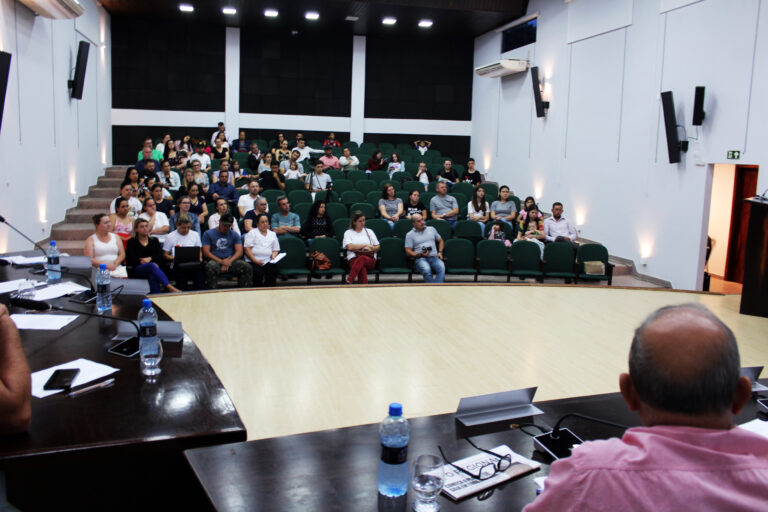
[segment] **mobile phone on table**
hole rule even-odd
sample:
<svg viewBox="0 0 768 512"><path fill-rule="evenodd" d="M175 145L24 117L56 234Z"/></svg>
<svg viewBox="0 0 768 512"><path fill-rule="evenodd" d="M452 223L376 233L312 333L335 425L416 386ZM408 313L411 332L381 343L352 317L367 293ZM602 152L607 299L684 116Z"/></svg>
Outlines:
<svg viewBox="0 0 768 512"><path fill-rule="evenodd" d="M119 343L114 346L108 350L108 352L117 355L130 358L136 356L139 352L139 337L134 336Z"/></svg>
<svg viewBox="0 0 768 512"><path fill-rule="evenodd" d="M757 399L758 410L764 413L768 414L768 399Z"/></svg>
<svg viewBox="0 0 768 512"><path fill-rule="evenodd" d="M80 371L79 369L76 368L72 369L59 369L54 372L45 384L43 389L48 391L55 390L68 390L71 386L73 381Z"/></svg>

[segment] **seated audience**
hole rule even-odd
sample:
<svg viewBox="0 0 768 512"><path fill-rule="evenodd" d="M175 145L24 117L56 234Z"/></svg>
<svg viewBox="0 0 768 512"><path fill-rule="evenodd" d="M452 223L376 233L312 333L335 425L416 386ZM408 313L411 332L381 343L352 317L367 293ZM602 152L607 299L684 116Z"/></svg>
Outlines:
<svg viewBox="0 0 768 512"><path fill-rule="evenodd" d="M253 208L244 214L243 221L244 229L247 234L255 225L255 221L258 216L262 214L267 215L268 220L271 222L271 214L267 212L268 206L267 200L260 196L253 204Z"/></svg>
<svg viewBox="0 0 768 512"><path fill-rule="evenodd" d="M195 214L201 225L204 225L209 214L206 196L200 193L200 186L193 183L188 189L190 205L188 213Z"/></svg>
<svg viewBox="0 0 768 512"><path fill-rule="evenodd" d="M295 163L298 165L297 168L301 172L303 168L298 164L298 160L301 156L298 151L292 151L288 160L284 160L280 162L280 169L286 172L291 168L291 164Z"/></svg>
<svg viewBox="0 0 768 512"><path fill-rule="evenodd" d="M437 186L437 195L432 197L430 201L430 209L432 218L438 220L447 220L453 229L457 221L459 210L458 201L452 196L447 195L447 186L445 182L440 182Z"/></svg>
<svg viewBox="0 0 768 512"><path fill-rule="evenodd" d="M125 174L124 178L123 183L130 183L132 188L132 195L134 195L134 190L136 191L136 195L139 200L143 199L142 195L144 192L143 182L144 184L145 177L141 176L138 170L134 167L128 167Z"/></svg>
<svg viewBox="0 0 768 512"><path fill-rule="evenodd" d="M157 183L151 188L152 197L155 202L157 211L165 214L168 218L175 213L175 205L172 200L164 196L164 192L165 190L162 185Z"/></svg>
<svg viewBox="0 0 768 512"><path fill-rule="evenodd" d="M250 149L248 159L248 166L250 170L258 172L258 169L264 154L260 150L257 143L250 143Z"/></svg>
<svg viewBox="0 0 768 512"><path fill-rule="evenodd" d="M200 162L200 171L206 173L210 170L211 166L211 160L210 156L205 153L206 147L205 142L199 142L195 147L195 153L189 157L190 167L196 162Z"/></svg>
<svg viewBox="0 0 768 512"><path fill-rule="evenodd" d="M380 217L388 222L392 230L394 230L394 223L403 216L404 208L402 199L396 196L395 187L391 184L384 184L382 191L382 195L378 202L378 206Z"/></svg>
<svg viewBox="0 0 768 512"><path fill-rule="evenodd" d="M190 135L184 135L181 140L176 140L176 147L178 151L185 153L185 156L189 156L193 151L193 146Z"/></svg>
<svg viewBox="0 0 768 512"><path fill-rule="evenodd" d="M253 286L258 287L264 286L269 287L276 286L277 264L270 262L279 254L280 248L278 238L274 232L269 230L270 222L266 214L258 214L255 219L256 227L247 233L244 240L245 254L252 270L253 280Z"/></svg>
<svg viewBox="0 0 768 512"><path fill-rule="evenodd" d="M251 267L242 259L243 253L242 240L240 234L231 229L234 222L232 214L225 212L220 218L217 227L206 231L202 238L202 247L203 255L206 260L205 267L205 274L207 287L213 289L217 288L220 274L228 271L238 277L238 286L242 288L251 286L253 273ZM222 204L223 200L219 199L216 204Z"/></svg>
<svg viewBox="0 0 768 512"><path fill-rule="evenodd" d="M352 155L350 149L347 147L342 150L342 155L339 159L339 162L341 170L346 171L358 170L360 164L359 160L357 156Z"/></svg>
<svg viewBox="0 0 768 512"><path fill-rule="evenodd" d="M14 434L26 431L31 422L31 380L30 369L23 349L18 331L5 305L0 304L0 434Z"/></svg>
<svg viewBox="0 0 768 512"><path fill-rule="evenodd" d="M423 156L431 146L431 142L426 140L418 140L414 141L414 146L420 153Z"/></svg>
<svg viewBox="0 0 768 512"><path fill-rule="evenodd" d="M154 175L160 168L160 160L152 158L153 151L149 148L144 148L142 151L142 156L143 158L136 163L135 168L139 173L139 174L142 179L149 175Z"/></svg>
<svg viewBox="0 0 768 512"><path fill-rule="evenodd" d="M307 219L301 229L301 236L308 242L313 238L335 237L335 232L331 218L327 215L326 208L326 203L323 201L315 201L312 205Z"/></svg>
<svg viewBox="0 0 768 512"><path fill-rule="evenodd" d="M488 202L485 199L485 189L483 186L479 186L474 189L472 199L468 204L468 210L467 219L478 223L481 228L481 236L484 236L485 228L485 223L490 219Z"/></svg>
<svg viewBox="0 0 768 512"><path fill-rule="evenodd" d="M504 185L499 188L499 198L491 204L490 211L490 218L493 220L500 220L513 227L514 227L513 221L517 218L517 210L515 202L509 198L510 194L509 186Z"/></svg>
<svg viewBox="0 0 768 512"><path fill-rule="evenodd" d="M104 263L109 271L115 276L119 276L126 277L125 268L121 266L125 258L124 246L120 239L110 229L110 220L108 214L96 214L92 218L95 229L95 233L86 239L84 247L84 255L91 259L92 266L98 268L99 264Z"/></svg>
<svg viewBox="0 0 768 512"><path fill-rule="evenodd" d="M185 167L187 162L187 157L188 153L181 150L176 150L176 144L173 140L169 140L165 147L163 154L163 160L160 162L167 161L172 168Z"/></svg>
<svg viewBox="0 0 768 512"><path fill-rule="evenodd" d="M175 250L176 247L201 247L201 240L198 232L192 230L193 226L197 225L199 230L199 225L196 219L191 218L189 214L179 214L176 220L176 229L167 236L163 246L163 256L166 262L174 262ZM184 290L190 289L187 284L191 280L193 284L191 289L198 290L204 288L204 274L202 265L195 263L191 264L187 263L172 263L172 272L177 289ZM199 262L202 262L202 253L200 253Z"/></svg>
<svg viewBox="0 0 768 512"><path fill-rule="evenodd" d="M320 161L315 164L314 171L316 172L307 175L305 188L313 193L316 193L323 190L327 190L332 184L332 180L330 176L324 173L324 163Z"/></svg>
<svg viewBox="0 0 768 512"><path fill-rule="evenodd" d="M405 163L401 159L398 153L393 153L387 165L387 171L391 179L395 172L405 172Z"/></svg>
<svg viewBox="0 0 768 512"><path fill-rule="evenodd" d="M300 141L304 139L304 136L302 132L297 132L295 137L291 144L288 145L292 145L294 147L298 147Z"/></svg>
<svg viewBox="0 0 768 512"><path fill-rule="evenodd" d="M126 248L126 262L127 274L129 278L146 279L150 287L150 293L159 293L164 290L171 292L179 292L177 288L170 284L167 277L161 267L164 263L161 243L155 238L149 236L150 227L147 220L140 217L135 221L134 230L135 236L128 240Z"/></svg>
<svg viewBox="0 0 768 512"><path fill-rule="evenodd" d="M153 198L147 198L144 202L143 211L139 218L147 221L148 225L148 235L157 239L161 246L166 236L170 232L169 221L166 215L162 212L157 211L156 204Z"/></svg>
<svg viewBox="0 0 768 512"><path fill-rule="evenodd" d="M301 180L306 178L306 174L303 171L303 167L295 161L289 161L289 168L285 172L285 176L284 174L286 180L291 179L297 179Z"/></svg>
<svg viewBox="0 0 768 512"><path fill-rule="evenodd" d="M271 165L274 159L273 155L270 153L264 153L261 163L258 165L257 172L259 175L263 172L269 172L271 169ZM278 166L279 168L279 163Z"/></svg>
<svg viewBox="0 0 768 512"><path fill-rule="evenodd" d="M349 275L346 282L351 285L357 280L358 284L368 284L367 271L375 268L376 260L376 254L380 249L379 241L373 231L365 227L365 216L361 211L356 211L352 213L350 221L350 227L344 234L342 246L347 252L347 259L349 266Z"/></svg>
<svg viewBox="0 0 768 512"><path fill-rule="evenodd" d="M235 180L240 177L240 172L235 172L235 170L230 168L230 160L221 160L219 170L213 172L213 182L219 181L219 177L221 172L228 172L228 182L234 186ZM210 189L209 192L210 195Z"/></svg>
<svg viewBox="0 0 768 512"><path fill-rule="evenodd" d="M248 152L250 143L246 138L246 133L240 130L238 139L232 142L231 147L232 152Z"/></svg>
<svg viewBox="0 0 768 512"><path fill-rule="evenodd" d="M459 181L458 173L452 168L452 162L446 158L443 165L443 169L440 170L438 174L438 181L446 183L449 188L449 190L452 189L453 185Z"/></svg>
<svg viewBox="0 0 768 512"><path fill-rule="evenodd" d="M222 136L220 136L215 139L214 145L211 149L211 160L224 160L229 158L229 148L224 146L224 140Z"/></svg>
<svg viewBox="0 0 768 512"><path fill-rule="evenodd" d="M288 141L285 140L281 142L280 148L272 150L273 159L279 163L290 159L292 152L288 147Z"/></svg>
<svg viewBox="0 0 768 512"><path fill-rule="evenodd" d="M215 202L216 212L209 217L207 223L209 229L216 229L220 224L222 218L228 213L231 215L230 211L230 207L227 201L223 198L218 198ZM231 230L239 235L240 231L237 222L235 222Z"/></svg>
<svg viewBox="0 0 768 512"><path fill-rule="evenodd" d="M445 267L443 260L444 242L435 228L426 225L424 216L418 213L413 213L411 219L414 228L406 234L405 243L405 250L407 255L414 260L414 270L422 274L425 283L444 283Z"/></svg>
<svg viewBox="0 0 768 512"><path fill-rule="evenodd" d="M188 195L188 189L191 184L196 183L195 178L194 172L190 167L184 170L182 176L181 185L178 192L175 195L176 201L180 197L184 195Z"/></svg>
<svg viewBox="0 0 768 512"><path fill-rule="evenodd" d="M254 208L254 201L260 198L259 191L260 193L260 187L257 179L249 179L248 184L248 194L239 196L237 206L240 217L243 218L247 212Z"/></svg>
<svg viewBox="0 0 768 512"><path fill-rule="evenodd" d="M168 160L164 160L161 164L161 171L157 175L158 183L161 184L168 193L166 197L170 197L174 194L177 193L181 185L181 181L179 175L171 170L171 164Z"/></svg>
<svg viewBox="0 0 768 512"><path fill-rule="evenodd" d="M517 238L514 242L523 241L528 241L536 243L539 247L540 251L540 256L543 260L544 241L545 237L542 222L540 218L540 212L535 204L530 206L527 210L523 210L519 216Z"/></svg>
<svg viewBox="0 0 768 512"><path fill-rule="evenodd" d="M340 169L340 162L338 158L332 153L332 146L327 146L324 148L325 154L319 158L319 161L323 163L325 169Z"/></svg>
<svg viewBox="0 0 768 512"><path fill-rule="evenodd" d="M196 183L202 187L202 192L203 194L207 193L209 185L209 178L207 172L202 171L202 165L200 161L196 160L190 163L195 183Z"/></svg>
<svg viewBox="0 0 768 512"><path fill-rule="evenodd" d="M430 182L434 180L430 172L428 171L426 163L422 161L418 165L416 176L417 180L424 184L424 189L426 191Z"/></svg>
<svg viewBox="0 0 768 512"><path fill-rule="evenodd" d="M323 143L323 146L329 146L333 148L340 147L341 147L341 143L340 141L336 139L336 136L334 132L330 132L328 136Z"/></svg>
<svg viewBox="0 0 768 512"><path fill-rule="evenodd" d="M275 142L272 145L270 149L272 150L276 150L280 148L282 144L282 141L287 140L282 132L278 132L280 133L277 133ZM295 140L293 144L295 147Z"/></svg>
<svg viewBox="0 0 768 512"><path fill-rule="evenodd" d="M229 141L231 140L226 130L224 122L219 122L217 126L217 130L213 133L210 140L212 145L215 144L216 138L222 137L222 140L227 143L227 147L229 147Z"/></svg>
<svg viewBox="0 0 768 512"><path fill-rule="evenodd" d="M271 221L271 229L278 235L290 235L295 236L299 234L301 229L299 215L290 211L290 204L286 196L281 196L277 198L278 212L272 214Z"/></svg>
<svg viewBox="0 0 768 512"><path fill-rule="evenodd" d="M162 152L155 149L153 149L153 142L151 138L148 138L144 140L142 148L138 153L137 157L137 161L142 161L145 157L144 149L149 149L151 153L149 154L149 158L159 161L162 160Z"/></svg>
<svg viewBox="0 0 768 512"><path fill-rule="evenodd" d="M529 209L530 207L535 206L538 211L538 206L535 201L534 197L530 196L529 196L527 197L526 197L522 205L522 210L525 211ZM540 211L539 210L538 216L542 218L542 215Z"/></svg>
<svg viewBox="0 0 768 512"><path fill-rule="evenodd" d="M128 201L121 197L116 199L115 205L116 209L116 214L110 214L110 231L116 234L123 242L125 244L132 234L133 228L133 222L136 217L129 214L129 208Z"/></svg>
<svg viewBox="0 0 768 512"><path fill-rule="evenodd" d="M404 204L403 217L412 220L412 216L415 214L420 214L425 220L427 216L426 206L420 201L420 192L417 188L410 191L408 201Z"/></svg>
<svg viewBox="0 0 768 512"><path fill-rule="evenodd" d="M476 186L484 182L484 178L481 172L477 171L475 167L475 161L473 158L469 158L467 165L467 169L462 176L462 180Z"/></svg>
<svg viewBox="0 0 768 512"><path fill-rule="evenodd" d="M223 169L219 171L218 181L214 182L209 188L208 193L208 197L215 201L222 199L226 200L230 207L234 210L237 203L237 190L233 185L229 183L229 172Z"/></svg>
<svg viewBox="0 0 768 512"><path fill-rule="evenodd" d="M564 510L607 510L618 511L643 510L752 511L765 510L768 485L768 438L733 425L733 419L752 396L750 379L740 375L740 357L734 333L700 303L664 307L652 313L635 331L629 352L629 372L619 376L620 391L630 410L637 412L643 425L626 430L621 438L585 442L573 450L571 456L553 462L542 494L525 508L525 512Z"/></svg>
<svg viewBox="0 0 768 512"><path fill-rule="evenodd" d="M366 172L370 173L371 172L381 170L384 168L385 163L381 150L375 149L371 157L368 161L366 167Z"/></svg>
<svg viewBox="0 0 768 512"><path fill-rule="evenodd" d="M301 154L297 161L300 162L311 158L311 154L323 153L324 151L319 149L315 149L311 148L306 145L306 141L302 138L297 140L297 146L293 148L293 151L297 151Z"/></svg>
<svg viewBox="0 0 768 512"><path fill-rule="evenodd" d="M270 162L270 167L268 171L261 172L259 176L259 185L262 190L285 190L285 175L280 171L278 162Z"/></svg>
<svg viewBox="0 0 768 512"><path fill-rule="evenodd" d="M230 168L231 180L234 185L234 181L238 178L243 177L246 175L241 168L240 163L236 158L228 162Z"/></svg>
<svg viewBox="0 0 768 512"><path fill-rule="evenodd" d="M191 203L189 196L180 196L178 203L178 212L169 218L169 227L171 232L178 229L177 222L181 215L183 215L191 221L191 229L197 233L199 239L200 229L200 222L198 216L190 211Z"/></svg>
<svg viewBox="0 0 768 512"><path fill-rule="evenodd" d="M495 240L502 241L506 247L510 247L512 242L508 239L505 231L503 227L504 223L501 219L494 220L494 222L489 231L487 239L490 240Z"/></svg>
<svg viewBox="0 0 768 512"><path fill-rule="evenodd" d="M574 244L577 237L577 232L568 220L562 216L563 210L563 205L559 202L554 202L552 208L552 216L544 220L544 231L546 240L551 242L558 241L565 241Z"/></svg>
<svg viewBox="0 0 768 512"><path fill-rule="evenodd" d="M164 154L167 143L172 140L171 135L169 134L164 134L160 141L154 148L162 154Z"/></svg>

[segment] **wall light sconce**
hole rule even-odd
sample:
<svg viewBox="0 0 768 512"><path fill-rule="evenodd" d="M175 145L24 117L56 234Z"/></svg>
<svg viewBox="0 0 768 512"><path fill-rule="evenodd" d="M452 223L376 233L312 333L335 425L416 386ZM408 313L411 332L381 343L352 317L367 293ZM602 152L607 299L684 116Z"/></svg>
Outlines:
<svg viewBox="0 0 768 512"><path fill-rule="evenodd" d="M641 245L641 262L642 266L646 266L649 258L650 258L652 252L652 248L650 244L651 243L645 243Z"/></svg>
<svg viewBox="0 0 768 512"><path fill-rule="evenodd" d="M534 101L536 109L536 115L538 118L545 117L550 105L550 101L544 101L542 97L542 90L543 92L542 82L539 77L539 68L535 66L530 68L531 72Z"/></svg>

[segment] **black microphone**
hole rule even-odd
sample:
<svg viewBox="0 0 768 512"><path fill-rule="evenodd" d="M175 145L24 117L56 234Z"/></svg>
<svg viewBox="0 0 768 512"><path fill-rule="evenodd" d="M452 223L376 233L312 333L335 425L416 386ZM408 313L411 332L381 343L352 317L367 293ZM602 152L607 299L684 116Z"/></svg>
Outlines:
<svg viewBox="0 0 768 512"><path fill-rule="evenodd" d="M551 431L534 437L534 445L537 450L547 453L555 459L565 458L571 455L572 448L584 442L571 431L566 428L560 428L561 423L567 418L572 417L577 417L590 421L627 430L627 426L588 416L577 413L568 413L559 419Z"/></svg>
<svg viewBox="0 0 768 512"><path fill-rule="evenodd" d="M76 310L53 305L43 301L19 298L10 298L9 301L10 305L29 310L42 311L48 311L53 310L85 315L100 318L105 318L117 321L126 322L133 326L137 332L137 337L141 336L139 328L133 321L108 315L81 311Z"/></svg>
<svg viewBox="0 0 768 512"><path fill-rule="evenodd" d="M47 259L47 254L45 250L39 245L34 241L12 225L0 214L0 223L4 223L34 245L34 247L38 249L43 252L44 255Z"/></svg>

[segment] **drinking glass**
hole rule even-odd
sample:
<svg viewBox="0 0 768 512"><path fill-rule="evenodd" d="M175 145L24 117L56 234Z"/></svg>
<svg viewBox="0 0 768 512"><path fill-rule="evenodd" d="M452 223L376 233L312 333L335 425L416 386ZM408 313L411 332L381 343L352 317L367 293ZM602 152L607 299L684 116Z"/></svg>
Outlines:
<svg viewBox="0 0 768 512"><path fill-rule="evenodd" d="M15 298L22 299L26 299L33 300L35 296L35 282L30 280L25 280L19 283Z"/></svg>
<svg viewBox="0 0 768 512"><path fill-rule="evenodd" d="M419 455L413 465L412 470L412 486L418 498L412 505L412 509L416 512L434 512L440 510L440 506L436 499L442 488L444 483L444 463L441 457L433 455Z"/></svg>

